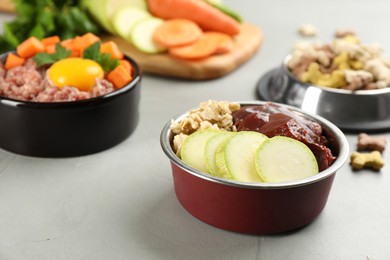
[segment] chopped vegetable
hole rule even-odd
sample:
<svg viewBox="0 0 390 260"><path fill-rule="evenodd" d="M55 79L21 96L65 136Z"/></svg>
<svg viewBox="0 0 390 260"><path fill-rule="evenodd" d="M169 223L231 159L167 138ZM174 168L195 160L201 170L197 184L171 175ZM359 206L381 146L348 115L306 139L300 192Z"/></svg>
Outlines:
<svg viewBox="0 0 390 260"><path fill-rule="evenodd" d="M61 46L62 46L67 50L71 51L71 52L70 56L73 57L79 57L80 55L81 54L77 51L73 49L73 41L74 39L72 38L70 39L63 40L60 42Z"/></svg>
<svg viewBox="0 0 390 260"><path fill-rule="evenodd" d="M120 65L125 67L128 72L129 70L130 75L132 72L132 66L128 60L122 59L120 60L119 61Z"/></svg>
<svg viewBox="0 0 390 260"><path fill-rule="evenodd" d="M109 42L102 43L100 47L100 52L103 53L107 53L111 55L111 58L122 59L123 59L123 54L120 50L118 46L115 42L111 41L107 41Z"/></svg>
<svg viewBox="0 0 390 260"><path fill-rule="evenodd" d="M113 84L116 89L122 88L124 86L129 83L132 79L132 77L130 73L124 66L120 65L119 65L107 75L107 79Z"/></svg>
<svg viewBox="0 0 390 260"><path fill-rule="evenodd" d="M160 26L156 29L153 36L155 41L159 44L167 48L180 46L192 43L193 42L200 38L203 32L199 26L194 22L190 20L186 19L170 19L172 20L167 20Z"/></svg>
<svg viewBox="0 0 390 260"><path fill-rule="evenodd" d="M222 33L214 32L208 32L209 35L210 33L210 37L213 38L214 41L219 41L218 46L214 54L222 54L227 53L233 50L234 46L234 42L232 38L228 35Z"/></svg>
<svg viewBox="0 0 390 260"><path fill-rule="evenodd" d="M127 5L117 9L114 13L112 17L112 25L115 30L116 35L117 34L124 39L128 40L129 42L130 38L131 32L135 24L142 19L149 17L151 17L151 15L146 9L142 9L135 6L129 5Z"/></svg>
<svg viewBox="0 0 390 260"><path fill-rule="evenodd" d="M254 157L256 171L259 177L265 182L272 182L270 183L298 180L318 174L319 170L317 161L315 156L308 146L302 142L287 136L275 136L266 140L257 147L255 151L255 159Z"/></svg>
<svg viewBox="0 0 390 260"><path fill-rule="evenodd" d="M114 17L116 11L126 8L126 6L132 6L139 9L147 11L146 0L79 0L81 6L85 8L91 16L93 16L94 20L98 22L107 32L114 34L116 33L116 29L113 21ZM126 17L130 20L130 25L132 24L131 21L133 16Z"/></svg>
<svg viewBox="0 0 390 260"><path fill-rule="evenodd" d="M204 31L213 31L222 32L231 35L237 35L240 31L240 23L231 17L222 12L206 2L197 0L147 0L149 10L153 15L163 19L171 19L180 18L192 20L198 24Z"/></svg>
<svg viewBox="0 0 390 260"><path fill-rule="evenodd" d="M180 47L170 48L168 53L171 55L179 58L192 60L201 59L205 58L217 53L221 53L223 51L227 50L228 46L227 42L232 41L230 36L222 33L210 32L204 32L200 39L191 44Z"/></svg>
<svg viewBox="0 0 390 260"><path fill-rule="evenodd" d="M18 55L19 56L23 58L27 58L31 57L40 52L42 52L45 50L45 46L41 43L42 42L35 37L33 36L27 39L17 46L16 50Z"/></svg>
<svg viewBox="0 0 390 260"><path fill-rule="evenodd" d="M8 69L14 68L14 67L23 65L25 61L25 59L20 57L15 54L11 53L8 54L4 67L5 65L5 69L10 70Z"/></svg>
<svg viewBox="0 0 390 260"><path fill-rule="evenodd" d="M81 36L76 36L73 40L72 45L72 49L81 54L83 53L85 49L95 43L100 41L100 38L97 36L91 33L87 33Z"/></svg>
<svg viewBox="0 0 390 260"><path fill-rule="evenodd" d="M137 22L134 26L131 32L131 41L134 46L139 50L145 53L151 54L155 54L160 53L166 51L166 48L157 44L153 39L154 32L160 25L164 23L164 20L154 17L147 17L149 18L144 18Z"/></svg>
<svg viewBox="0 0 390 260"><path fill-rule="evenodd" d="M54 36L50 36L42 39L41 42L44 46L47 46L54 45L60 42L60 37L56 35Z"/></svg>
<svg viewBox="0 0 390 260"><path fill-rule="evenodd" d="M68 39L64 40L61 41L61 46L62 46L69 50L73 49L73 37L72 39Z"/></svg>
<svg viewBox="0 0 390 260"><path fill-rule="evenodd" d="M54 43L53 45L51 45L45 46L45 52L49 54L52 54L56 52Z"/></svg>

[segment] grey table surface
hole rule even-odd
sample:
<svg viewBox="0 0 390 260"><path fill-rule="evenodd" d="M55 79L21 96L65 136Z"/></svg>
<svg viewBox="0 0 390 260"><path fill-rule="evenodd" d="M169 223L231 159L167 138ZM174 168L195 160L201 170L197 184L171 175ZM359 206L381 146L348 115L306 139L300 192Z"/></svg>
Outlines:
<svg viewBox="0 0 390 260"><path fill-rule="evenodd" d="M303 23L313 23L321 30L318 39L330 42L336 29L348 27L356 29L363 42L380 42L388 56L390 49L390 1L380 0L365 1L361 0L296 1L270 0L266 1L244 0L240 1L226 0L227 4L242 14L245 20L261 27L266 37L263 46L253 58L225 77L208 81L192 81L171 79L145 74L143 78L140 108L140 120L136 131L125 141L109 150L97 154L75 158L57 159L35 158L17 155L0 149L0 260L39 259L211 259L334 259L372 260L390 259L390 164L389 151L384 151L385 167L379 172L365 171L353 172L347 162L337 173L326 208L314 222L299 231L276 235L248 235L224 231L202 223L184 210L175 198L169 162L160 148L159 137L162 128L172 117L209 99L236 101L255 100L255 85L265 72L279 64L295 42L301 39L297 32L298 26ZM357 135L346 133L352 151L356 148ZM0 14L0 22L11 19L10 15ZM390 133L382 133L389 138Z"/></svg>

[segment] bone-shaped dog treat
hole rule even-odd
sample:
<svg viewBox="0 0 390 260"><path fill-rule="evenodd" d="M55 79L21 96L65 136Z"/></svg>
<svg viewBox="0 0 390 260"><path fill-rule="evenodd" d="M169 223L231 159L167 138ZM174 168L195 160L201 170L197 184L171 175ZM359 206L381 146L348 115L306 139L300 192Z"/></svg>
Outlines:
<svg viewBox="0 0 390 260"><path fill-rule="evenodd" d="M383 160L380 152L378 151L373 151L369 153L365 153L353 152L350 157L352 168L355 170L359 170L363 168L370 168L378 171L379 170L384 166L384 160Z"/></svg>
<svg viewBox="0 0 390 260"><path fill-rule="evenodd" d="M358 135L358 139L357 148L359 151L366 150L383 152L386 146L387 142L387 140L385 136L371 136L365 133L361 133Z"/></svg>

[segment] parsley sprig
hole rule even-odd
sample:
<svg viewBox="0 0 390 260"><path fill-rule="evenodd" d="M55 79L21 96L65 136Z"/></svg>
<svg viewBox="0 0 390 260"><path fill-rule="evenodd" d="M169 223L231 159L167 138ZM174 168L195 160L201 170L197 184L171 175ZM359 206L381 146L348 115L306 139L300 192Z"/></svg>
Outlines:
<svg viewBox="0 0 390 260"><path fill-rule="evenodd" d="M45 65L49 65L55 63L55 62L68 57L71 55L71 51L68 50L60 44L58 42L55 47L56 52L52 54L49 54L45 52L37 53L33 58L36 63L37 63L38 67L44 66Z"/></svg>
<svg viewBox="0 0 390 260"><path fill-rule="evenodd" d="M107 72L112 70L118 66L119 64L119 60L115 58L111 58L111 54L107 53L101 53L100 51L100 47L101 43L100 42L96 42L84 50L83 54L83 58L90 59L96 61L103 69L103 70Z"/></svg>
<svg viewBox="0 0 390 260"><path fill-rule="evenodd" d="M94 60L102 67L105 72L109 72L115 68L119 65L119 60L115 58L111 58L111 54L107 53L101 53L100 48L101 42L96 42L84 50L83 53L82 58ZM68 50L59 43L57 43L55 47L56 53L50 54L43 52L36 54L33 59L39 67L46 65L50 65L62 59L68 58L71 54L71 51Z"/></svg>

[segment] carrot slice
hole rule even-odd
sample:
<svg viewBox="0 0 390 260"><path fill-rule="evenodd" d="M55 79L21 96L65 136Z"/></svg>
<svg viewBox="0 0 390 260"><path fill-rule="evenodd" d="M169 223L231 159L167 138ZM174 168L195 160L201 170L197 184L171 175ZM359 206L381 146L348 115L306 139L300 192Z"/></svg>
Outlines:
<svg viewBox="0 0 390 260"><path fill-rule="evenodd" d="M128 70L123 66L121 65L119 65L107 75L107 79L113 84L116 89L122 88L123 87L129 83L132 79L132 77Z"/></svg>
<svg viewBox="0 0 390 260"><path fill-rule="evenodd" d="M210 32L205 32L200 39L193 43L185 46L172 48L169 49L169 54L175 57L185 59L193 60L206 58L210 56L219 52L223 51L224 46L226 46L227 36L230 40L230 36L222 33Z"/></svg>
<svg viewBox="0 0 390 260"><path fill-rule="evenodd" d="M5 65L5 69L10 70L8 69L14 68L14 67L23 65L25 61L25 59L18 56L12 53L9 53L8 55L4 67Z"/></svg>
<svg viewBox="0 0 390 260"><path fill-rule="evenodd" d="M19 57L26 58L32 57L33 56L37 53L42 52L45 50L44 46L41 42L40 40L33 36L30 37L18 45L16 50Z"/></svg>
<svg viewBox="0 0 390 260"><path fill-rule="evenodd" d="M204 31L213 31L222 32L231 35L237 35L240 31L241 25L236 20L204 1L194 0L147 0L148 7L151 14L155 16L166 20L180 18L191 20L198 24Z"/></svg>
<svg viewBox="0 0 390 260"><path fill-rule="evenodd" d="M48 36L50 37L43 38L41 41L44 46L55 45L55 44L60 42L60 37L58 36Z"/></svg>
<svg viewBox="0 0 390 260"><path fill-rule="evenodd" d="M109 41L102 44L101 44L100 48L100 52L103 53L107 53L111 54L111 58L123 59L123 54L120 50L118 46L115 42L111 41Z"/></svg>
<svg viewBox="0 0 390 260"><path fill-rule="evenodd" d="M199 26L194 22L190 20L186 19L173 19L171 20L167 20L160 26L155 31L153 36L153 40L158 44L167 48L180 46L189 44L199 39L203 32Z"/></svg>
<svg viewBox="0 0 390 260"><path fill-rule="evenodd" d="M223 33L215 32L208 32L208 34L212 34L216 41L219 41L218 46L214 54L224 54L229 52L233 50L234 46L234 42L231 36L228 35Z"/></svg>

